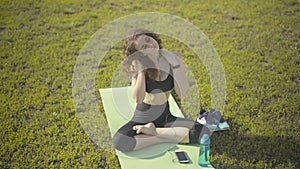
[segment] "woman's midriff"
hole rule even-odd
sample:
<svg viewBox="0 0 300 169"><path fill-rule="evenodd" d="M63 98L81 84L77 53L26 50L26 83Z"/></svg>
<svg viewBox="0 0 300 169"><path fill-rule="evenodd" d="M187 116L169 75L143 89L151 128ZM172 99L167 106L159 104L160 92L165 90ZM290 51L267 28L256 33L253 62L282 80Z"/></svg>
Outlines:
<svg viewBox="0 0 300 169"><path fill-rule="evenodd" d="M168 99L170 94L171 94L171 90L169 91L158 93L148 93L147 91L144 99L143 102L147 104L154 105L161 105L167 102Z"/></svg>

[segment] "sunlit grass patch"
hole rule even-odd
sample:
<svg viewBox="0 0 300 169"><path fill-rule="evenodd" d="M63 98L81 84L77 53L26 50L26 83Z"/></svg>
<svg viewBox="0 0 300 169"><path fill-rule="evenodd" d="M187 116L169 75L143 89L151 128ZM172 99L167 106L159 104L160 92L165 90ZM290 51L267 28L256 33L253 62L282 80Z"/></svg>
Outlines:
<svg viewBox="0 0 300 169"><path fill-rule="evenodd" d="M225 109L223 115L231 126L231 130L212 134L211 161L220 168L299 168L299 109L299 90L300 78L299 71L300 57L299 2L291 0L287 1L189 1L169 0L138 3L130 0L122 1L66 1L1 1L0 20L0 85L1 120L0 141L0 168L45 168L49 167L58 168L120 168L117 158L113 153L97 145L96 138L89 137L81 125L73 105L72 88L73 69L81 49L92 35L105 24L115 19L134 13L150 11L166 12L187 19L204 32L214 46L219 55L225 71L227 93ZM164 49L180 52L189 71L189 77L195 78L200 98L199 104L206 109L210 108L211 86L207 70L201 61L189 47L172 37L161 35L164 41ZM97 68L94 93L100 110L98 116L104 117L102 104L98 89L112 86L112 78L122 59L122 41L109 50ZM102 133L101 124L95 125L91 123L90 127ZM193 118L198 113L193 110L186 113L187 117Z"/></svg>

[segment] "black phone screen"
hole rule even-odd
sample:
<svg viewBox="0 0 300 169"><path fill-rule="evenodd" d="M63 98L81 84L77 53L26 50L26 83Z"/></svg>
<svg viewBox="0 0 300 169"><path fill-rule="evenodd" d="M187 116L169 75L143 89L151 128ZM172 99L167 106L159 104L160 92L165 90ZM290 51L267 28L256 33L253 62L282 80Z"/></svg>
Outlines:
<svg viewBox="0 0 300 169"><path fill-rule="evenodd" d="M189 161L184 151L179 151L174 153L176 154L176 155L180 163L188 163Z"/></svg>

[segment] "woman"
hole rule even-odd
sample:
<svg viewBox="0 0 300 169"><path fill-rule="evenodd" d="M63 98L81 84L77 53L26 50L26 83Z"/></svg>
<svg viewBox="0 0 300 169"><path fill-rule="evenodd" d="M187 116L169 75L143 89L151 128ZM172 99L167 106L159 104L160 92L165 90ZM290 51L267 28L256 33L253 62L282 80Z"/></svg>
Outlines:
<svg viewBox="0 0 300 169"><path fill-rule="evenodd" d="M125 152L137 150L154 144L169 142L179 143L198 143L199 139L201 133L210 132L204 126L197 122L190 120L173 116L169 109L168 97L173 89L179 97L183 97L186 93L188 88L188 83L184 68L183 62L181 57L178 53L174 53L162 50L161 39L155 34L149 31L142 29L137 29L130 33L124 44L124 64L132 74L131 89L133 97L137 104L134 114L131 120L119 129L113 138L113 143L116 149Z"/></svg>

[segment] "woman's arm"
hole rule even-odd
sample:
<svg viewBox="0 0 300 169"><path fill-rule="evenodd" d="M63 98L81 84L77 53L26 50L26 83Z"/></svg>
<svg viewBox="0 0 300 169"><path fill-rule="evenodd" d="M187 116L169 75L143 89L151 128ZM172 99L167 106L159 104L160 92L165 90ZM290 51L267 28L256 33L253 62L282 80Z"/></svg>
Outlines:
<svg viewBox="0 0 300 169"><path fill-rule="evenodd" d="M135 59L132 63L133 68L136 73L136 75L132 77L131 88L132 91L131 92L132 96L136 102L137 103L139 104L142 103L145 97L146 88L145 79L145 74L142 67L140 62L136 60Z"/></svg>
<svg viewBox="0 0 300 169"><path fill-rule="evenodd" d="M172 67L173 72L174 84L174 89L176 93L179 97L184 97L187 93L187 92L189 85L185 72L182 57L179 53L175 52L168 52L170 51L161 50L162 54Z"/></svg>
<svg viewBox="0 0 300 169"><path fill-rule="evenodd" d="M173 73L174 83L174 87L176 94L180 97L184 97L187 93L189 85L188 79L187 78L185 72L183 61L181 55L179 53L175 53L175 57L178 62L177 61L177 65L170 65L173 66Z"/></svg>

